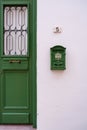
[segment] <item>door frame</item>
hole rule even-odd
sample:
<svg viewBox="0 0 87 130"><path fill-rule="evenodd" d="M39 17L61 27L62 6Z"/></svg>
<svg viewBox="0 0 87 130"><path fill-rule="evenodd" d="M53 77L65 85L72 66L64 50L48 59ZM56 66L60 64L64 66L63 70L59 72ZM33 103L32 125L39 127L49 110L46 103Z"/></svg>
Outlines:
<svg viewBox="0 0 87 130"><path fill-rule="evenodd" d="M37 29L37 23L36 25L37 21L37 0L25 0L25 1L30 3L30 7L29 5L30 10L28 11L32 11L30 13L31 17L30 15L31 19L30 22L32 23L32 27L30 23L30 27L29 31L30 35L33 35L29 38L31 38L31 44L29 45L30 47L30 53L29 51L30 58L30 62L29 66L30 70L30 75L31 73L30 79L31 83L30 81L31 87L31 101L32 105L31 103L32 109L32 124L35 129L37 126L37 70L36 66L37 56L37 51L36 47L37 49L36 41L37 37L36 39L37 33L36 35ZM3 27L4 26L0 25L0 60L2 56L3 58L2 51L3 47L2 45L3 39L2 35L3 35L2 33ZM1 0L0 3L0 12L3 12L1 11L2 7L1 8L2 4L2 3L11 4L16 4L17 1L21 3L21 0ZM3 19L3 14L0 13L0 20L2 24L2 21L1 16ZM0 68L1 70L1 66L0 64ZM23 5L23 0L22 3ZM1 87L0 89L1 91Z"/></svg>
<svg viewBox="0 0 87 130"><path fill-rule="evenodd" d="M33 98L32 96L33 101L32 99L33 107L33 115L32 113L33 117L33 127L35 127L36 129L37 125L37 64L36 66L37 62L37 41L36 43L37 39L37 0L31 0L33 1L32 5L33 3L33 11L32 9L33 15L32 14L33 18L32 16L33 23L32 30L33 34L32 39L32 51L33 49L32 53L33 51L32 55L31 68L32 73L31 71L32 77L31 75L32 81L32 94Z"/></svg>

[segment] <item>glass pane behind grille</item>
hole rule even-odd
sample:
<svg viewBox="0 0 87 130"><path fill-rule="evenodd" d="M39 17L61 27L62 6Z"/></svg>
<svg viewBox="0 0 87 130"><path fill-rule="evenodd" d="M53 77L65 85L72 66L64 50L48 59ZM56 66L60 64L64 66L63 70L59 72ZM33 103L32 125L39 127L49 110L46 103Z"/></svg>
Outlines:
<svg viewBox="0 0 87 130"><path fill-rule="evenodd" d="M15 7L11 6L10 7L8 6L4 8L4 54L7 55L27 55L27 7L25 6L16 6L18 7L13 6Z"/></svg>

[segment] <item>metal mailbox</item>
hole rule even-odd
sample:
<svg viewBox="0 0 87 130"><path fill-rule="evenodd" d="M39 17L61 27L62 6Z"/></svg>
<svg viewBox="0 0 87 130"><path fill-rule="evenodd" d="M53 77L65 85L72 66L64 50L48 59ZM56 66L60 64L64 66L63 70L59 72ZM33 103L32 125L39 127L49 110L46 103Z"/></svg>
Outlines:
<svg viewBox="0 0 87 130"><path fill-rule="evenodd" d="M66 48L62 46L58 45L56 46L55 46L50 49L51 55L50 54L51 62L51 70L62 70L66 69L66 64L65 63L66 59L65 61L66 57L65 53L66 49Z"/></svg>

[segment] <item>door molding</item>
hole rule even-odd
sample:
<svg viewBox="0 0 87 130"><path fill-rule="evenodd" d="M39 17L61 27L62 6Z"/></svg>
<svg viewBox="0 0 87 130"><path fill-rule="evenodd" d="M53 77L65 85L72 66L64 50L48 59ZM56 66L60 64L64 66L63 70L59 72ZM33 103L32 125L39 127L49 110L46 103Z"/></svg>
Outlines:
<svg viewBox="0 0 87 130"><path fill-rule="evenodd" d="M37 125L37 65L36 67L37 61L37 48L36 50L37 46L36 41L37 40L36 35L37 37L36 31L37 33L37 0L33 0L33 4L32 2L33 6L33 12L32 10L33 14L33 18L32 16L33 22L32 31L33 35L32 40L32 51L33 49L32 53L33 51L32 56L32 61L31 66L32 70L31 68L32 72L31 75L32 73L32 93L33 97L32 100L33 98L32 104L33 102L33 127L35 127L36 129Z"/></svg>

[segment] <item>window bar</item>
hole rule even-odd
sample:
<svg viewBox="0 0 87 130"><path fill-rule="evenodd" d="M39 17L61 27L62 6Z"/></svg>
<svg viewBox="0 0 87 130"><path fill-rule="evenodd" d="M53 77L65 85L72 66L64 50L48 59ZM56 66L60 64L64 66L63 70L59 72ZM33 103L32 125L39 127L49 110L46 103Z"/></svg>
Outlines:
<svg viewBox="0 0 87 130"><path fill-rule="evenodd" d="M15 7L15 56L16 54L16 45L17 33L17 27L16 29L17 25L16 17L17 15L17 7Z"/></svg>
<svg viewBox="0 0 87 130"><path fill-rule="evenodd" d="M23 7L21 7L21 10L20 8L18 15L19 13L18 22L20 27L21 25L21 35L17 38L19 39L18 42L18 48L20 52L21 56L22 54L22 53L25 49L24 45L23 47L24 41L23 39L25 39L23 33L23 27L25 24L25 13L23 9ZM22 20L22 18L23 18L23 19ZM20 41L21 41L21 42L20 43Z"/></svg>
<svg viewBox="0 0 87 130"><path fill-rule="evenodd" d="M13 38L11 34L9 32L9 34L6 39L6 44L7 42L6 46L7 50L10 56L12 49L13 51Z"/></svg>
<svg viewBox="0 0 87 130"><path fill-rule="evenodd" d="M11 9L11 8L10 6L7 12L7 23L6 24L8 25L9 29L9 33L7 37L6 42L7 50L10 56L12 49L13 51L13 38L11 34L11 28L13 24L13 13Z"/></svg>
<svg viewBox="0 0 87 130"><path fill-rule="evenodd" d="M6 20L7 18L6 23L9 27L13 25L13 13L11 7L8 7L8 12L7 10L6 17L7 17Z"/></svg>

